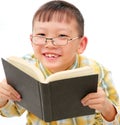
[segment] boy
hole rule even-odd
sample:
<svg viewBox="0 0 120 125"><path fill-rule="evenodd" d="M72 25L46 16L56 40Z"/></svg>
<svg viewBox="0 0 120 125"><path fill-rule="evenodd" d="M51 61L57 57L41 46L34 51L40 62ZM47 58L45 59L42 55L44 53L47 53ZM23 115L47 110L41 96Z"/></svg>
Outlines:
<svg viewBox="0 0 120 125"><path fill-rule="evenodd" d="M73 5L67 2L58 0L54 0L46 3L37 10L33 18L32 27L32 33L30 36L31 44L33 48L34 54L32 55L27 55L23 57L27 61L37 66L43 73L45 77L46 77L53 73L65 70L72 69L89 65L89 66L93 67L94 71L99 74L98 88L96 93L90 93L84 97L81 101L84 106L88 106L96 110L96 114L87 116L83 116L74 118L70 118L62 120L54 121L47 123L43 121L28 111L27 118L27 125L85 125L120 125L120 111L118 95L113 85L110 73L107 69L95 61L79 55L82 54L86 48L87 44L87 39L84 35L84 20L82 15L78 9ZM22 115L25 109L13 102L21 100L20 94L15 90L4 80L0 83L0 112L2 116L10 117L13 116L18 116Z"/></svg>

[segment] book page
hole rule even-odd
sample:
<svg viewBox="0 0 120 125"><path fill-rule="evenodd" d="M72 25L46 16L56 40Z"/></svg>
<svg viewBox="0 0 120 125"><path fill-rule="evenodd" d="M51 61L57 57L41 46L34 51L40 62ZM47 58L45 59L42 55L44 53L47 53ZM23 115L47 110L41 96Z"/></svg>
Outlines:
<svg viewBox="0 0 120 125"><path fill-rule="evenodd" d="M32 77L37 80L41 82L44 82L45 79L42 73L39 69L40 68L38 68L35 66L31 64L23 59L19 57L12 56L8 58L7 57L7 61L19 69Z"/></svg>
<svg viewBox="0 0 120 125"><path fill-rule="evenodd" d="M45 80L45 79L41 71L35 66L29 63L23 59L19 57L12 56L8 58L7 57L8 62L12 64L17 67L17 68L21 70L27 74L34 78L42 83L46 83L46 84L52 81L55 81L65 79L73 78L82 76L94 74L92 67L87 66L78 68L76 69L69 70L57 72L51 75Z"/></svg>
<svg viewBox="0 0 120 125"><path fill-rule="evenodd" d="M47 78L45 82L47 83L51 81L55 81L65 79L78 77L87 75L91 75L94 74L93 69L93 68L89 66L84 66L86 67L81 67L76 69L68 70L55 73L51 75Z"/></svg>

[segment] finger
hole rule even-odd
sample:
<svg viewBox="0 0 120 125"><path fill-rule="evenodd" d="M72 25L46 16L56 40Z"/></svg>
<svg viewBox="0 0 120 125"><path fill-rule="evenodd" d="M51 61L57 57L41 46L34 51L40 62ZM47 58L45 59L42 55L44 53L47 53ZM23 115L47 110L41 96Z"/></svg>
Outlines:
<svg viewBox="0 0 120 125"><path fill-rule="evenodd" d="M89 108L94 109L100 111L101 111L101 110L103 107L103 105L98 104L94 104L92 105L88 105Z"/></svg>
<svg viewBox="0 0 120 125"><path fill-rule="evenodd" d="M0 90L1 95L5 98L9 99L13 99L17 100L18 99L19 100L20 99L20 95L13 87L8 84L6 83L8 82L3 81L5 82L2 82Z"/></svg>
<svg viewBox="0 0 120 125"><path fill-rule="evenodd" d="M101 98L103 97L99 98L90 99L83 103L83 105L87 106L90 105L95 105L99 104L104 105L105 101L105 98Z"/></svg>
<svg viewBox="0 0 120 125"><path fill-rule="evenodd" d="M0 98L4 100L11 100L16 101L20 101L21 99L16 97L12 92L7 92L9 93L1 93L1 94Z"/></svg>
<svg viewBox="0 0 120 125"><path fill-rule="evenodd" d="M97 93L90 93L84 97L81 101L82 104L84 104L89 100L93 99L98 98L98 97Z"/></svg>
<svg viewBox="0 0 120 125"><path fill-rule="evenodd" d="M16 97L16 98L20 98L20 96L19 92L16 91L12 86L8 85L7 84L6 91L10 90L9 91L9 93L8 91L9 95L12 95Z"/></svg>
<svg viewBox="0 0 120 125"><path fill-rule="evenodd" d="M101 87L98 87L97 92L93 93L90 93L84 97L81 101L83 103L84 103L91 99L104 98L106 97L105 93Z"/></svg>

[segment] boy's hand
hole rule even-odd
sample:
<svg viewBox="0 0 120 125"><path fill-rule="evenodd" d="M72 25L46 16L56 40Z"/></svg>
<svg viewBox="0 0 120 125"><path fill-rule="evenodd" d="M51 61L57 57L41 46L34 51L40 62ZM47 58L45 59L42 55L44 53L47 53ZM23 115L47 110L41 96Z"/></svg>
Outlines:
<svg viewBox="0 0 120 125"><path fill-rule="evenodd" d="M0 82L0 107L1 107L6 104L8 100L19 101L21 100L20 95L13 87L8 84L6 80L2 80L4 81Z"/></svg>
<svg viewBox="0 0 120 125"><path fill-rule="evenodd" d="M106 97L105 93L102 89L102 88L99 87L96 93L90 93L84 97L81 101L84 106L88 106L93 109L99 110L101 113L103 111L105 107Z"/></svg>
<svg viewBox="0 0 120 125"><path fill-rule="evenodd" d="M108 100L106 95L104 91L101 87L98 87L98 89L96 93L91 93L84 97L81 101L81 102L84 106L88 106L93 109L98 110L103 116L106 120L110 121L114 120L115 115L117 114L116 110L110 101Z"/></svg>

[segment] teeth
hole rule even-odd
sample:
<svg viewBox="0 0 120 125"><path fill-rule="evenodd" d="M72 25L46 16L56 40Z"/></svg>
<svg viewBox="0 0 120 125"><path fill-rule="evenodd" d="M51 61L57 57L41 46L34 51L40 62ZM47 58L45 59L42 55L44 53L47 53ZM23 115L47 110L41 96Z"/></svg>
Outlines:
<svg viewBox="0 0 120 125"><path fill-rule="evenodd" d="M51 54L47 54L44 56L50 57L48 58L53 57L55 57L53 58L57 57L57 55Z"/></svg>

